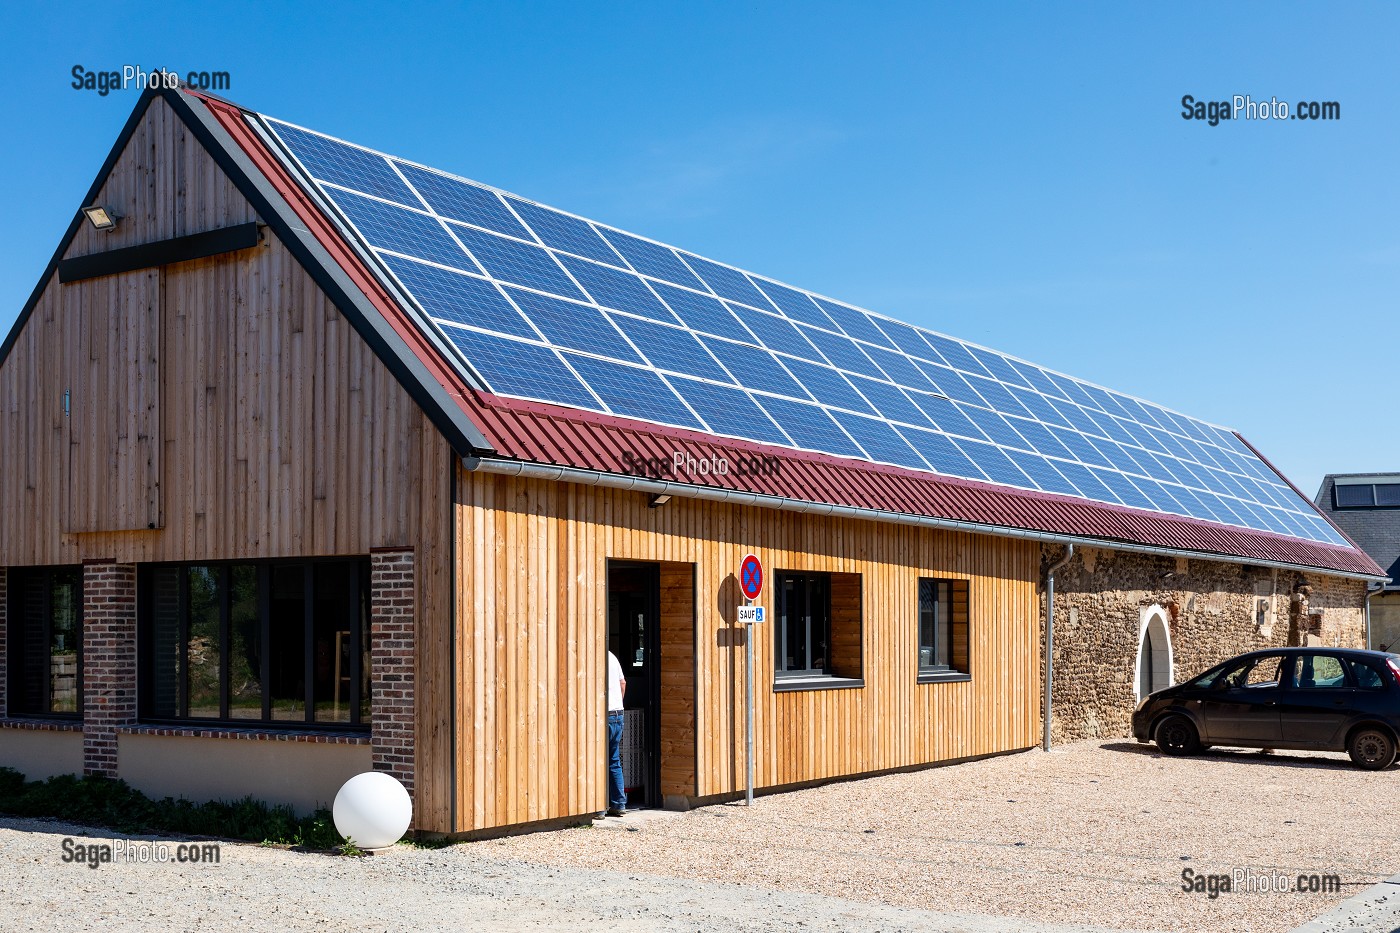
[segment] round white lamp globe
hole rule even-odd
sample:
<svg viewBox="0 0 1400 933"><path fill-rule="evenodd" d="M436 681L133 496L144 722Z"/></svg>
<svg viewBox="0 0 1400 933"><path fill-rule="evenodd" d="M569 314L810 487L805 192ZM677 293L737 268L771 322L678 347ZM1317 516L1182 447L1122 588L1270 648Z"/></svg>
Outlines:
<svg viewBox="0 0 1400 933"><path fill-rule="evenodd" d="M396 843L408 829L412 816L412 804L408 793L401 783L390 775L380 772L367 772L354 776L344 784L336 796L333 806L333 818L337 831L360 848L367 850L385 848Z"/></svg>

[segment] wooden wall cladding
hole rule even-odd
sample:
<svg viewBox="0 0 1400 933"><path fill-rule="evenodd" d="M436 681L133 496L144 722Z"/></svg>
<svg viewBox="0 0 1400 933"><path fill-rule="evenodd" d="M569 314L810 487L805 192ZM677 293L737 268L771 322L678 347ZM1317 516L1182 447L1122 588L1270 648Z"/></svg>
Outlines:
<svg viewBox="0 0 1400 933"><path fill-rule="evenodd" d="M761 788L1030 747L1038 725L1036 576L1040 557L1035 543L677 499L652 509L643 494L461 471L457 484L457 721L458 831L591 813L604 807L604 672L607 560L658 561L663 567L663 791L703 798L742 790L744 777L744 641L734 613L742 599L735 576L742 556L751 549L770 567L859 575L861 688L774 693L772 626L756 627L757 782ZM917 684L917 580L921 575L967 580L971 681ZM682 636L685 571L665 568L693 565L693 625L688 646ZM694 731L693 781L689 736ZM771 607L771 590L758 601Z"/></svg>

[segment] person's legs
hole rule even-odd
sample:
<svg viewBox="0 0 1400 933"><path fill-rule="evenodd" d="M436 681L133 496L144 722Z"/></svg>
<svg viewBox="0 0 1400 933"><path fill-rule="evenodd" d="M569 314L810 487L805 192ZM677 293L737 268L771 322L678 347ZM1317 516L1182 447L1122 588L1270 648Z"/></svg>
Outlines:
<svg viewBox="0 0 1400 933"><path fill-rule="evenodd" d="M621 712L609 712L608 717L608 739L610 779L609 784L609 809L625 810L626 796L621 756L621 743L623 728L623 716Z"/></svg>

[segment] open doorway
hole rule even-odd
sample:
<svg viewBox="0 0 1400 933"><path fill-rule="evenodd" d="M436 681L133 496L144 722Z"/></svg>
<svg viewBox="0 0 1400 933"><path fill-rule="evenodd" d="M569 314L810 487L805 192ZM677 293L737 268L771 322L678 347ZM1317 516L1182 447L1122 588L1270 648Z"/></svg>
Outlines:
<svg viewBox="0 0 1400 933"><path fill-rule="evenodd" d="M607 647L617 656L627 683L624 701L623 768L629 808L661 806L659 741L660 733L660 564L609 561L607 598L608 624Z"/></svg>

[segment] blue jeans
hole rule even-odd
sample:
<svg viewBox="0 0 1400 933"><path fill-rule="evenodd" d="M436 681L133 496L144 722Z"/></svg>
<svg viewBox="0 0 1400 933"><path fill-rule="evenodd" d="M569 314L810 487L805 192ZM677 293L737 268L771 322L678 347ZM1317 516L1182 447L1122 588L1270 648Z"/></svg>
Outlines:
<svg viewBox="0 0 1400 933"><path fill-rule="evenodd" d="M610 779L609 784L609 808L625 809L626 795L621 756L621 743L623 731L623 715L621 711L609 711L608 716L608 746Z"/></svg>

